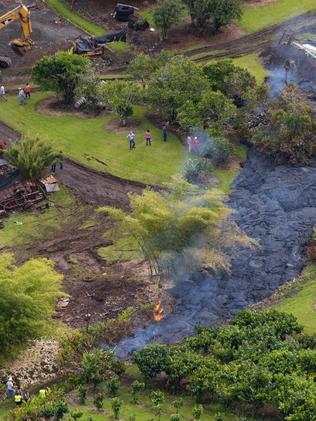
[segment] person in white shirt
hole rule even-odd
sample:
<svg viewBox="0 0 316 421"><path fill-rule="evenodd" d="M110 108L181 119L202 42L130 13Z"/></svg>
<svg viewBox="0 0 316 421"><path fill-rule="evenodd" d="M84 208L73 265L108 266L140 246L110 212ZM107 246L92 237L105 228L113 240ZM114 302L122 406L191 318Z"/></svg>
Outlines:
<svg viewBox="0 0 316 421"><path fill-rule="evenodd" d="M2 85L0 88L0 100L6 100L6 96L5 87Z"/></svg>

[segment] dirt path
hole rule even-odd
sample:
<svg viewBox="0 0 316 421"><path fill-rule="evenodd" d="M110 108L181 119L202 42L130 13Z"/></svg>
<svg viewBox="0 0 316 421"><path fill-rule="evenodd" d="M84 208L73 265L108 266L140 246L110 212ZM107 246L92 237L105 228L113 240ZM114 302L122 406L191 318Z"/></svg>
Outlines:
<svg viewBox="0 0 316 421"><path fill-rule="evenodd" d="M73 161L67 158L64 163L64 169L56 172L59 180L67 187L79 195L84 202L95 205L109 205L119 207L126 209L129 203L128 193L136 193L140 194L146 186L140 183L116 177L108 173L102 173L86 166Z"/></svg>
<svg viewBox="0 0 316 421"><path fill-rule="evenodd" d="M188 51L185 55L192 58L195 62L204 62L211 59L227 57L238 57L243 55L261 51L270 45L275 40L281 37L285 30L295 30L296 27L299 27L301 32L302 28L315 24L316 11L312 11L291 19L281 24L275 25L232 41L220 44L214 45L213 44ZM203 54L203 57L194 58L194 55Z"/></svg>

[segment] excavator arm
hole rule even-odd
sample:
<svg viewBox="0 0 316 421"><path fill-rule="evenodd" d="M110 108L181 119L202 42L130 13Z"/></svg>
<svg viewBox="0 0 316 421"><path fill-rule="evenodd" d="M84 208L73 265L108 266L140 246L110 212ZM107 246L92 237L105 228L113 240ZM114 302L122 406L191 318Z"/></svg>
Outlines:
<svg viewBox="0 0 316 421"><path fill-rule="evenodd" d="M19 20L21 25L22 37L20 38L13 39L10 43L11 48L16 52L21 55L25 54L25 53L32 48L33 43L31 37L32 27L30 17L30 11L25 5L21 4L12 10L6 13L0 17L0 30L4 28L12 22L18 20ZM7 62L11 60L6 57L0 57L0 67L8 67L11 63Z"/></svg>

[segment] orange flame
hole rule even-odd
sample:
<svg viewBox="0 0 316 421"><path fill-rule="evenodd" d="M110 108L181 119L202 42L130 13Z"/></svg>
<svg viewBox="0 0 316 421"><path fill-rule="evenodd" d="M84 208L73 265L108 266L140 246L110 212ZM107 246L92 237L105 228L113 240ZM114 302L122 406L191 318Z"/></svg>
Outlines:
<svg viewBox="0 0 316 421"><path fill-rule="evenodd" d="M160 299L158 303L155 306L153 310L153 314L155 321L160 321L164 316L164 309L162 303L162 299Z"/></svg>

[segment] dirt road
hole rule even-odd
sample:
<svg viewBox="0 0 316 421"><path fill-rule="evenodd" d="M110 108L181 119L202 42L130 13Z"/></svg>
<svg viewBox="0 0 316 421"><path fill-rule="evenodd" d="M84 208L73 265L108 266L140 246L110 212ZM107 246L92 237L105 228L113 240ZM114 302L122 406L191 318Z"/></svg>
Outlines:
<svg viewBox="0 0 316 421"><path fill-rule="evenodd" d="M188 51L184 54L197 62L203 62L217 58L230 57L232 58L261 51L271 45L274 40L278 41L285 31L295 31L295 29L299 27L300 33L304 28L308 28L315 25L316 15L316 10L293 18L281 24L275 25L254 33L242 37L236 40L216 45L210 45ZM194 58L194 56L198 55L203 53L203 56Z"/></svg>
<svg viewBox="0 0 316 421"><path fill-rule="evenodd" d="M63 170L57 170L57 176L65 186L69 188L77 194L78 194L83 201L89 204L98 205L109 205L119 207L126 209L129 203L128 193L140 193L146 186L140 183L120 178L107 173L102 173L86 166L75 162L66 158Z"/></svg>

